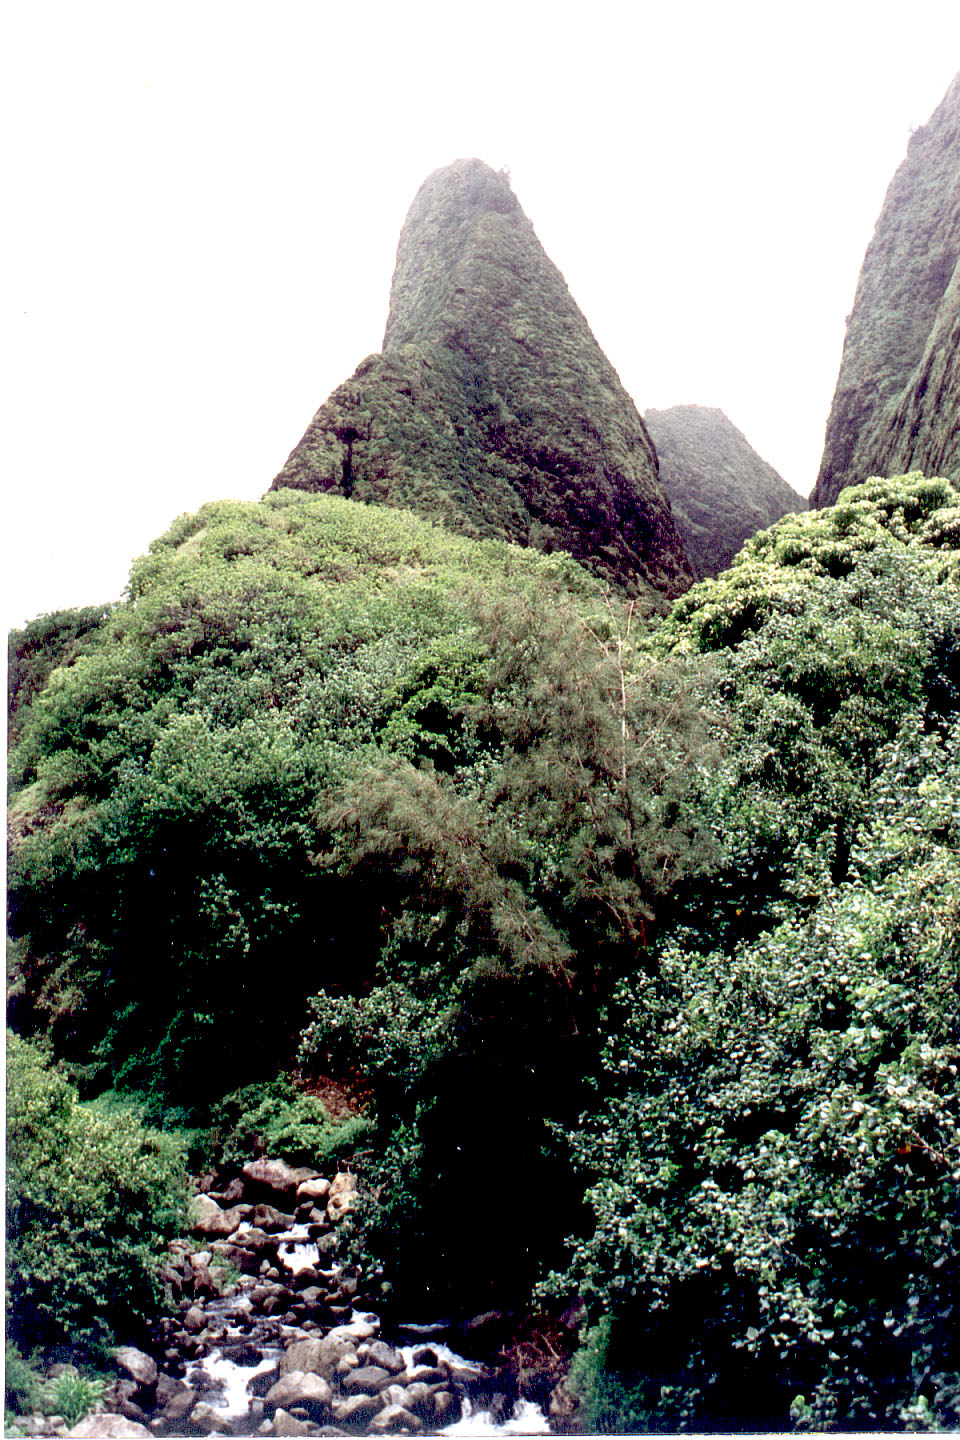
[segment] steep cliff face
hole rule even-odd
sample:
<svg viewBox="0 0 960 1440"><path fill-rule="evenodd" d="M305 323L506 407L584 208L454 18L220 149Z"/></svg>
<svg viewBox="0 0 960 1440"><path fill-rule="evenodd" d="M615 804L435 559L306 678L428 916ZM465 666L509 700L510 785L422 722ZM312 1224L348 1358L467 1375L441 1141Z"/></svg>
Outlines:
<svg viewBox="0 0 960 1440"><path fill-rule="evenodd" d="M960 335L960 74L927 125L912 135L907 156L889 187L859 279L853 310L848 322L840 374L827 427L824 455L810 505L817 507L833 502L842 488L877 473L886 475L918 469L955 477L960 471L960 371L957 358Z"/></svg>
<svg viewBox="0 0 960 1440"><path fill-rule="evenodd" d="M698 579L714 577L727 568L748 538L790 512L806 509L808 505L754 449L720 409L683 405L664 410L647 410L643 417L658 452L661 480L668 495Z"/></svg>
<svg viewBox="0 0 960 1440"><path fill-rule="evenodd" d="M514 196L507 178L478 160L461 160L429 176L415 198L401 234L382 354L368 357L320 409L273 484L314 490L335 489L356 499L407 507L470 536L506 539L543 550L565 549L602 575L634 592L676 596L693 579L683 542L659 480L656 453L645 426Z"/></svg>

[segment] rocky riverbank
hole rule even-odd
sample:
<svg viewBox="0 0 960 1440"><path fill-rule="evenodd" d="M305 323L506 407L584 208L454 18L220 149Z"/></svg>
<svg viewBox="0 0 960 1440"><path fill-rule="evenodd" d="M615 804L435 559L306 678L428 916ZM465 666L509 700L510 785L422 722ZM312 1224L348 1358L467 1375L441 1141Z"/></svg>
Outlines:
<svg viewBox="0 0 960 1440"><path fill-rule="evenodd" d="M70 1430L55 1418L35 1416L25 1426L28 1434L84 1437L234 1435L274 1436L438 1433L464 1419L482 1429L481 1413L510 1433L546 1433L548 1426L542 1411L525 1399L510 1367L467 1362L441 1342L451 1336L417 1335L415 1326L384 1337L374 1297L340 1260L340 1226L357 1199L356 1177L346 1171L326 1177L311 1169L294 1169L278 1159L253 1160L221 1190L213 1176L203 1178L192 1206L190 1235L172 1243L162 1273L173 1312L158 1323L148 1348L121 1347L113 1353L118 1377L105 1389L95 1413Z"/></svg>

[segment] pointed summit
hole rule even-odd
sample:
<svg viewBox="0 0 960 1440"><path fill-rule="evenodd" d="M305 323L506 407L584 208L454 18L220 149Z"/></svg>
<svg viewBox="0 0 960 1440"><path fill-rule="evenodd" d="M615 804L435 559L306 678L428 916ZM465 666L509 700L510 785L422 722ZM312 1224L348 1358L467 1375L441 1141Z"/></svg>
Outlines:
<svg viewBox="0 0 960 1440"><path fill-rule="evenodd" d="M322 406L273 484L314 490L335 489L358 500L407 507L470 536L508 539L543 550L566 549L595 571L634 592L681 593L692 579L684 545L658 477L656 453L642 420L534 232L506 178L477 159L460 160L428 177L416 195L401 233L382 353L368 357Z"/></svg>

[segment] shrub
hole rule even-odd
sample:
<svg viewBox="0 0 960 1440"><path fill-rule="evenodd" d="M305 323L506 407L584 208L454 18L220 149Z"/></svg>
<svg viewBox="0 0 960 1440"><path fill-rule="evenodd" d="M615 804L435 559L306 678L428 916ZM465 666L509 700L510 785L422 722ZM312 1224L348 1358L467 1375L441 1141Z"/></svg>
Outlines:
<svg viewBox="0 0 960 1440"><path fill-rule="evenodd" d="M5 1382L5 1405L7 1410L15 1414L29 1414L39 1409L43 1393L41 1377L28 1360L23 1357L15 1345L7 1340L5 1350L4 1378Z"/></svg>
<svg viewBox="0 0 960 1440"><path fill-rule="evenodd" d="M136 1332L155 1317L163 1299L157 1271L163 1246L182 1224L186 1187L181 1161L173 1142L122 1117L108 1118L79 1103L75 1091L30 1044L10 1034L7 1052L7 1157L8 1219L7 1272L10 1334L22 1351L66 1342L92 1352L112 1339L118 1327Z"/></svg>
<svg viewBox="0 0 960 1440"><path fill-rule="evenodd" d="M312 1165L321 1168L352 1152L371 1128L371 1122L361 1115L354 1115L338 1122L331 1119L321 1100L313 1095L296 1091L288 1081L282 1079L265 1086L250 1086L225 1097L215 1109L221 1139L221 1164L226 1168L240 1166L261 1150L273 1157L282 1158L295 1165Z"/></svg>
<svg viewBox="0 0 960 1440"><path fill-rule="evenodd" d="M54 1383L50 1396L50 1402L52 1413L61 1415L70 1429L78 1424L95 1406L101 1399L104 1387L104 1381L65 1371Z"/></svg>

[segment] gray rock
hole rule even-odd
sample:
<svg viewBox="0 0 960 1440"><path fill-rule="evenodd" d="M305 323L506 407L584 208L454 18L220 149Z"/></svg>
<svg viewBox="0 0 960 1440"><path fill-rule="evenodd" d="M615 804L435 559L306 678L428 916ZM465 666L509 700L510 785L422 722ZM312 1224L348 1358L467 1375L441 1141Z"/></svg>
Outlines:
<svg viewBox="0 0 960 1440"><path fill-rule="evenodd" d="M195 1427L207 1434L218 1434L233 1435L233 1427L225 1412L217 1409L206 1402L200 1401L194 1407L190 1416L191 1427Z"/></svg>
<svg viewBox="0 0 960 1440"><path fill-rule="evenodd" d="M290 1370L273 1385L264 1398L267 1405L287 1409L303 1405L313 1414L328 1410L334 1396L330 1384L319 1374L297 1370Z"/></svg>
<svg viewBox="0 0 960 1440"><path fill-rule="evenodd" d="M447 1383L450 1377L447 1370L436 1367L431 1367L420 1365L399 1373L397 1379L400 1384L421 1383L432 1385ZM468 1376L472 1379L476 1378L476 1371L468 1371Z"/></svg>
<svg viewBox="0 0 960 1440"><path fill-rule="evenodd" d="M277 1436L299 1436L311 1434L314 1427L309 1423L294 1416L282 1408L278 1408L273 1418L273 1434Z"/></svg>
<svg viewBox="0 0 960 1440"><path fill-rule="evenodd" d="M325 1204L330 1191L330 1181L324 1178L318 1177L314 1179L304 1181L298 1186L296 1194L298 1202L308 1201L314 1203L321 1201Z"/></svg>
<svg viewBox="0 0 960 1440"><path fill-rule="evenodd" d="M120 1415L95 1413L88 1416L66 1433L70 1440L140 1440L143 1436L148 1440L152 1440L151 1431L143 1425Z"/></svg>
<svg viewBox="0 0 960 1440"><path fill-rule="evenodd" d="M170 1393L163 1401L162 1410L163 1418L172 1424L176 1424L187 1419L198 1398L197 1392L189 1386L180 1381L173 1381L177 1388ZM158 1402L160 1398L160 1392L158 1387Z"/></svg>
<svg viewBox="0 0 960 1440"><path fill-rule="evenodd" d="M212 1272L208 1266L195 1263L193 1267L193 1278L192 1282L194 1295L198 1297L203 1296L211 1298L218 1293Z"/></svg>
<svg viewBox="0 0 960 1440"><path fill-rule="evenodd" d="M352 1345L356 1345L363 1341L375 1338L377 1333L378 1325L366 1320L359 1320L351 1322L344 1323L333 1328L328 1332L327 1338L338 1343L342 1340Z"/></svg>
<svg viewBox="0 0 960 1440"><path fill-rule="evenodd" d="M221 1206L211 1196L204 1194L198 1194L191 1199L189 1209L189 1219L192 1224L207 1218L211 1218L221 1213Z"/></svg>
<svg viewBox="0 0 960 1440"><path fill-rule="evenodd" d="M252 1225L266 1232L279 1232L291 1229L295 1222L295 1217L291 1214L284 1213L272 1205L261 1202L254 1207L253 1212L249 1219Z"/></svg>
<svg viewBox="0 0 960 1440"><path fill-rule="evenodd" d="M398 1405L389 1405L384 1408L371 1420L369 1428L371 1433L375 1434L420 1432L423 1428L423 1422L418 1416Z"/></svg>
<svg viewBox="0 0 960 1440"><path fill-rule="evenodd" d="M269 1235L262 1229L257 1226L239 1231L235 1231L230 1235L231 1243L252 1252L262 1259L268 1255L275 1258L277 1251L277 1242L275 1238Z"/></svg>
<svg viewBox="0 0 960 1440"><path fill-rule="evenodd" d="M254 1197L260 1192L268 1191L275 1195L291 1200L295 1198L298 1185L302 1177L282 1160L263 1159L250 1162L244 1166L242 1171L245 1183L245 1194Z"/></svg>
<svg viewBox="0 0 960 1440"><path fill-rule="evenodd" d="M378 1393L382 1407L389 1405L397 1405L408 1408L414 1403L409 1389L399 1384L390 1384Z"/></svg>
<svg viewBox="0 0 960 1440"><path fill-rule="evenodd" d="M120 1371L145 1389L151 1389L157 1384L159 1371L155 1361L143 1352L131 1346L123 1346L113 1350L112 1356Z"/></svg>
<svg viewBox="0 0 960 1440"><path fill-rule="evenodd" d="M244 1186L242 1180L236 1176L221 1193L217 1194L211 1191L212 1198L217 1198L225 1208L239 1203L244 1199Z"/></svg>
<svg viewBox="0 0 960 1440"><path fill-rule="evenodd" d="M149 1418L144 1407L150 1403L140 1386L134 1380L120 1380L113 1388L114 1403L124 1416L137 1422L145 1424ZM153 1391L149 1390L146 1395L152 1395Z"/></svg>
<svg viewBox="0 0 960 1440"><path fill-rule="evenodd" d="M206 1315L200 1306L192 1305L183 1317L182 1323L185 1330L193 1334L201 1332L206 1327Z"/></svg>
<svg viewBox="0 0 960 1440"><path fill-rule="evenodd" d="M332 1222L338 1222L356 1203L357 1195L356 1179L352 1174L340 1173L335 1176L331 1182L327 1201L326 1212L328 1219Z"/></svg>
<svg viewBox="0 0 960 1440"><path fill-rule="evenodd" d="M225 1239L234 1233L240 1225L249 1219L253 1208L249 1205L237 1205L225 1211L216 1206L216 1212L207 1212L194 1221L191 1228L193 1234L209 1239ZM210 1197L198 1197L206 1200Z"/></svg>
<svg viewBox="0 0 960 1440"><path fill-rule="evenodd" d="M377 1394L394 1380L390 1372L382 1367L374 1365L361 1365L342 1377L341 1386L345 1394L356 1394L360 1393Z"/></svg>
<svg viewBox="0 0 960 1440"><path fill-rule="evenodd" d="M367 1395L357 1395L344 1399L335 1400L333 1404L333 1415L336 1422L340 1424L355 1424L359 1422L368 1420L378 1413L380 1406L379 1398Z"/></svg>
<svg viewBox="0 0 960 1440"><path fill-rule="evenodd" d="M357 1351L361 1360L381 1367L389 1371L393 1374L399 1374L405 1367L404 1357L396 1350L381 1340L374 1340L362 1344Z"/></svg>
<svg viewBox="0 0 960 1440"><path fill-rule="evenodd" d="M293 1344L285 1352L280 1361L280 1376L296 1371L322 1375L329 1380L333 1375L337 1362L344 1353L345 1346L332 1343L326 1337L304 1339Z"/></svg>
<svg viewBox="0 0 960 1440"><path fill-rule="evenodd" d="M434 1423L438 1425L449 1423L458 1418L462 1408L460 1400L448 1390L438 1390L431 1398L431 1407Z"/></svg>
<svg viewBox="0 0 960 1440"><path fill-rule="evenodd" d="M431 1402L435 1393L439 1393L437 1386L420 1381L415 1381L405 1387L396 1387L403 1389L405 1399L397 1399L395 1403L400 1403L410 1410L416 1407L427 1406Z"/></svg>

